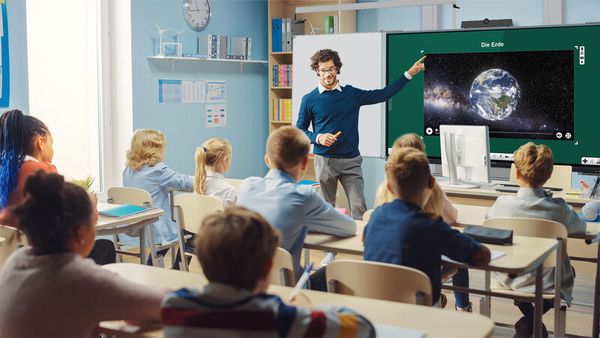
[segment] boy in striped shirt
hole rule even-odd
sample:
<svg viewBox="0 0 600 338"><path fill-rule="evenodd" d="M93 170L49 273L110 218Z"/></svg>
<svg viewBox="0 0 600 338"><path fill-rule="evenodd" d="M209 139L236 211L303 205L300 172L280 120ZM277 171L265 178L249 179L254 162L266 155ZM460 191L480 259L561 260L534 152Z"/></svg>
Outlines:
<svg viewBox="0 0 600 338"><path fill-rule="evenodd" d="M279 242L279 233L258 214L241 207L227 208L223 213L213 214L204 220L199 230L196 242L196 255L209 282L202 290L182 289L169 293L162 302L162 320L166 337L279 337L375 337L375 330L368 320L349 309L330 306L315 309L285 304L278 296L266 294L274 255ZM291 304L311 303L305 296L301 294L292 300Z"/></svg>

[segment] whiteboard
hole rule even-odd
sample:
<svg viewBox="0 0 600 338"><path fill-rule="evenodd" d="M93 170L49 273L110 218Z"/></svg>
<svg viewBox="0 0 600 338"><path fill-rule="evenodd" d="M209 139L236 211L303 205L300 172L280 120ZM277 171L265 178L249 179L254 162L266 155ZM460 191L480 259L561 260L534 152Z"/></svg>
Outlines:
<svg viewBox="0 0 600 338"><path fill-rule="evenodd" d="M374 33L361 33L321 35L300 35L294 37L293 64L292 122L294 126L297 120L302 97L317 87L319 79L315 73L310 67L310 58L317 50L329 48L338 52L343 64L338 78L341 86L349 84L359 89L379 89L385 87L385 40L383 31ZM362 156L384 158L385 103L366 106L362 106L359 115L359 149Z"/></svg>

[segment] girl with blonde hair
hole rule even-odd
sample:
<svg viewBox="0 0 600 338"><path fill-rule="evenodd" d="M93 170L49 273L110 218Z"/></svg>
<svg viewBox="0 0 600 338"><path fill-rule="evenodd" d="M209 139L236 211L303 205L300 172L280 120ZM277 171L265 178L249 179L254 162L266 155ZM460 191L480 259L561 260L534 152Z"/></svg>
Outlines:
<svg viewBox="0 0 600 338"><path fill-rule="evenodd" d="M451 225L457 222L457 211L452 205L445 194L441 189L437 183L435 183L430 197L422 207L424 211L430 213L434 217L441 217L447 223ZM409 133L403 135L396 139L392 147L391 153L405 147L412 147L424 152L425 150L425 145L419 136L413 133ZM392 194L387 188L387 178L379 187L376 194L375 203L374 207L377 207L383 204L395 200Z"/></svg>
<svg viewBox="0 0 600 338"><path fill-rule="evenodd" d="M196 173L194 183L194 192L198 194L202 194L215 197L221 200L226 208L227 207L234 205L237 199L237 193L234 187L226 181L224 175L230 167L232 154L232 149L231 145L227 140L215 138L211 138L204 142L202 146L198 147L195 154L196 166Z"/></svg>
<svg viewBox="0 0 600 338"><path fill-rule="evenodd" d="M167 244L179 239L179 227L172 219L168 194L168 189L193 192L193 178L187 175L176 172L163 163L166 143L166 136L158 130L144 129L138 129L133 135L130 148L127 153L126 167L123 173L123 186L146 190L151 194L153 206L164 210L164 214L151 226L155 244ZM166 250L158 253L164 255ZM151 264L151 258L147 263Z"/></svg>

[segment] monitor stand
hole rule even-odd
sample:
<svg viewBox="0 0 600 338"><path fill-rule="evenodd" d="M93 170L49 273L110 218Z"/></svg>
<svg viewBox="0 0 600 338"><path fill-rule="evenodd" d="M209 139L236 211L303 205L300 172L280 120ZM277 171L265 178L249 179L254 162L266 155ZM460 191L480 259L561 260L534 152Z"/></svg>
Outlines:
<svg viewBox="0 0 600 338"><path fill-rule="evenodd" d="M448 166L449 170L449 182L441 182L438 184L442 187L460 189L471 189L480 188L480 185L466 182L462 182L458 180L456 167L454 161L450 161Z"/></svg>

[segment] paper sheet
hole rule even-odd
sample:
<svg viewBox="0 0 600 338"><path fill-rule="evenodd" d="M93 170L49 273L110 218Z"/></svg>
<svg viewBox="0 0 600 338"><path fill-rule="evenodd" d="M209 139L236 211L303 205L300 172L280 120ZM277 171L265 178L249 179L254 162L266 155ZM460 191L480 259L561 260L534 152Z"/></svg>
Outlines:
<svg viewBox="0 0 600 338"><path fill-rule="evenodd" d="M506 255L506 252L498 250L490 250L491 252L491 261L502 257ZM460 263L460 262L455 261L444 255L442 255L442 260L445 261L449 262Z"/></svg>
<svg viewBox="0 0 600 338"><path fill-rule="evenodd" d="M198 80L186 80L181 83L182 89L182 103L201 103L205 101L205 96L204 98L205 90L205 82Z"/></svg>
<svg viewBox="0 0 600 338"><path fill-rule="evenodd" d="M424 332L418 330L407 328L385 325L378 324L374 325L376 332L376 337L389 338L422 338L426 336Z"/></svg>
<svg viewBox="0 0 600 338"><path fill-rule="evenodd" d="M206 81L205 84L205 95L204 95L206 102L210 103L211 102L225 102L227 97L227 86L226 81Z"/></svg>
<svg viewBox="0 0 600 338"><path fill-rule="evenodd" d="M227 113L225 105L221 104L222 105L205 105L205 113L206 117L205 126L207 128L226 127L227 123Z"/></svg>

